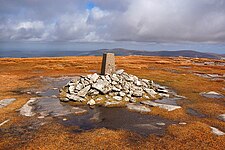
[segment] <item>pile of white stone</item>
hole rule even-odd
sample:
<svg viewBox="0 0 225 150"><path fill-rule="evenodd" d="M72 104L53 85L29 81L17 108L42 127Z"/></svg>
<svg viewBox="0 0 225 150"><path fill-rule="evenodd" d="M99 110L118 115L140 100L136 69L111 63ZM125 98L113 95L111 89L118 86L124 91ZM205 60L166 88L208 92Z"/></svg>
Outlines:
<svg viewBox="0 0 225 150"><path fill-rule="evenodd" d="M145 79L139 79L137 76L126 73L123 69L119 69L114 74L110 75L99 75L96 73L85 76L82 76L78 79L73 79L63 87L60 91L60 101L70 101L82 102L87 101L87 104L92 105L96 104L96 99L95 99L97 95L101 95L105 96L106 102L104 103L111 103L107 100L113 101L113 100L117 101L121 101L134 102L139 98L152 99L162 97L169 97L168 90L163 86L154 83L153 81Z"/></svg>

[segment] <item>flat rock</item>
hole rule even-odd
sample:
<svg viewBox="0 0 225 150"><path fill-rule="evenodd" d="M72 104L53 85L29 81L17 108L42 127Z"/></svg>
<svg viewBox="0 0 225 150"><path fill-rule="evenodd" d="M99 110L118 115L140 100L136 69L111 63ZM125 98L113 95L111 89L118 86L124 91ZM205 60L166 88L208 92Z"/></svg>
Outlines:
<svg viewBox="0 0 225 150"><path fill-rule="evenodd" d="M150 108L147 107L140 104L127 104L126 107L127 105L127 109L134 111L143 113L147 113L151 111Z"/></svg>
<svg viewBox="0 0 225 150"><path fill-rule="evenodd" d="M6 106L10 104L16 100L15 98L11 98L9 99L4 99L0 100L0 108L6 107Z"/></svg>
<svg viewBox="0 0 225 150"><path fill-rule="evenodd" d="M113 96L113 100L114 99L118 101L121 101L122 99L122 97L120 96Z"/></svg>
<svg viewBox="0 0 225 150"><path fill-rule="evenodd" d="M30 117L35 115L37 113L32 112L33 107L31 106L32 104L33 103L37 100L35 99L31 99L27 101L27 103L22 106L19 110L20 110L20 114L24 116Z"/></svg>
<svg viewBox="0 0 225 150"><path fill-rule="evenodd" d="M116 74L113 74L111 77L112 80L118 82L119 80L119 79Z"/></svg>
<svg viewBox="0 0 225 150"><path fill-rule="evenodd" d="M80 102L85 100L85 99L80 97L76 95L73 95L67 94L67 98L71 100Z"/></svg>
<svg viewBox="0 0 225 150"><path fill-rule="evenodd" d="M121 75L124 71L124 69L120 69L116 71L116 74Z"/></svg>
<svg viewBox="0 0 225 150"><path fill-rule="evenodd" d="M210 127L212 131L212 133L214 133L216 135L221 136L225 135L225 133L214 127Z"/></svg>
<svg viewBox="0 0 225 150"><path fill-rule="evenodd" d="M156 97L154 96L157 95L157 91L156 93L153 89L145 88L144 87L144 91L152 97Z"/></svg>
<svg viewBox="0 0 225 150"><path fill-rule="evenodd" d="M224 94L223 96L222 94L212 91L208 92L204 92L200 93L200 95L205 97L208 98L224 98Z"/></svg>
<svg viewBox="0 0 225 150"><path fill-rule="evenodd" d="M120 101L110 101L112 102L107 101L105 104L106 107L108 107L120 104Z"/></svg>
<svg viewBox="0 0 225 150"><path fill-rule="evenodd" d="M95 82L92 86L92 88L93 88L99 91L104 94L109 93L107 92L111 91L111 87L110 87L108 82L102 80L98 80L96 84Z"/></svg>
<svg viewBox="0 0 225 150"><path fill-rule="evenodd" d="M83 87L84 86L80 83L78 83L76 87L76 90L81 90Z"/></svg>
<svg viewBox="0 0 225 150"><path fill-rule="evenodd" d="M218 120L219 119L225 122L225 114L222 114L218 116Z"/></svg>
<svg viewBox="0 0 225 150"><path fill-rule="evenodd" d="M90 79L92 82L96 82L99 77L100 76L96 73L94 73L90 78Z"/></svg>
<svg viewBox="0 0 225 150"><path fill-rule="evenodd" d="M168 110L169 111L173 111L173 110L181 108L180 106L169 105L167 104L162 104L154 102L147 100L149 101L143 101L140 103L147 105L155 107L157 107Z"/></svg>
<svg viewBox="0 0 225 150"><path fill-rule="evenodd" d="M85 97L90 89L92 87L89 85L79 91L77 94L77 95L81 97Z"/></svg>

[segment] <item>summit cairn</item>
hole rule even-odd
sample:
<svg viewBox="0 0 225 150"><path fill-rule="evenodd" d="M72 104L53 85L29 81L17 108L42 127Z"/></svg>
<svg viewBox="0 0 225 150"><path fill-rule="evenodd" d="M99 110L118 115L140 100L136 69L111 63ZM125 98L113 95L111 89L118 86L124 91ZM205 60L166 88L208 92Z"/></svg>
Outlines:
<svg viewBox="0 0 225 150"><path fill-rule="evenodd" d="M101 73L103 75L115 73L115 60L114 53L104 53L103 56L102 64Z"/></svg>
<svg viewBox="0 0 225 150"><path fill-rule="evenodd" d="M72 101L84 104L93 105L102 105L107 107L116 106L126 105L128 103L134 103L139 102L145 100L151 100L156 99L162 97L169 97L169 91L163 86L156 84L152 81L147 79L140 79L136 76L131 74L126 73L123 69L115 70L115 59L113 53L107 53L103 54L102 67L101 74L93 73L95 74L90 74L86 76L81 76L72 80L65 85L60 91L60 100L65 102L68 101Z"/></svg>

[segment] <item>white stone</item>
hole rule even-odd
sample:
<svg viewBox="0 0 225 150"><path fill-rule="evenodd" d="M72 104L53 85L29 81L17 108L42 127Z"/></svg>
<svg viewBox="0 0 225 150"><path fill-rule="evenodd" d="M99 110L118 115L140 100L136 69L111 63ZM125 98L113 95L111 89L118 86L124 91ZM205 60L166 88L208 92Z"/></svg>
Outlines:
<svg viewBox="0 0 225 150"><path fill-rule="evenodd" d="M112 87L112 91L118 92L122 91L114 86Z"/></svg>
<svg viewBox="0 0 225 150"><path fill-rule="evenodd" d="M157 91L156 93L153 89L145 88L144 87L144 91L152 97L156 97L154 96L157 95Z"/></svg>
<svg viewBox="0 0 225 150"><path fill-rule="evenodd" d="M162 97L166 97L169 98L171 96L169 94L161 93L157 94Z"/></svg>
<svg viewBox="0 0 225 150"><path fill-rule="evenodd" d="M92 82L96 82L99 77L100 76L96 73L94 73L91 77L90 79Z"/></svg>
<svg viewBox="0 0 225 150"><path fill-rule="evenodd" d="M118 71L117 69L116 74L120 75L125 71L122 69L119 70Z"/></svg>
<svg viewBox="0 0 225 150"><path fill-rule="evenodd" d="M169 111L171 111L182 108L179 106L170 105L166 104L162 104L154 102L147 100L149 101L143 101L140 103L147 105L155 107L157 107L168 110Z"/></svg>
<svg viewBox="0 0 225 150"><path fill-rule="evenodd" d="M78 83L76 87L76 90L81 90L83 87L84 86L80 83Z"/></svg>
<svg viewBox="0 0 225 150"><path fill-rule="evenodd" d="M109 92L110 90L111 92L111 88L109 87L109 83L105 81L101 80L98 80L96 84L95 82L92 86L92 88L96 89L101 92L105 94Z"/></svg>
<svg viewBox="0 0 225 150"><path fill-rule="evenodd" d="M180 122L179 124L182 125L186 125L188 123L184 122Z"/></svg>
<svg viewBox="0 0 225 150"><path fill-rule="evenodd" d="M168 93L169 91L165 89L157 89L157 92L162 93Z"/></svg>
<svg viewBox="0 0 225 150"><path fill-rule="evenodd" d="M126 95L123 91L120 91L119 94L122 98L123 97Z"/></svg>
<svg viewBox="0 0 225 150"><path fill-rule="evenodd" d="M212 91L209 92L205 93L207 94L218 95L220 95L222 94Z"/></svg>
<svg viewBox="0 0 225 150"><path fill-rule="evenodd" d="M122 100L122 97L120 96L113 96L113 99L120 101Z"/></svg>
<svg viewBox="0 0 225 150"><path fill-rule="evenodd" d="M225 114L222 114L218 116L219 119L225 122Z"/></svg>
<svg viewBox="0 0 225 150"><path fill-rule="evenodd" d="M160 126L165 126L166 124L162 122L158 122L160 123L155 123Z"/></svg>
<svg viewBox="0 0 225 150"><path fill-rule="evenodd" d="M91 106L96 104L96 102L92 99L88 101L87 104Z"/></svg>
<svg viewBox="0 0 225 150"><path fill-rule="evenodd" d="M85 97L90 89L91 88L90 84L89 86L87 86L79 91L77 94L77 95L81 97Z"/></svg>
<svg viewBox="0 0 225 150"><path fill-rule="evenodd" d="M119 80L116 74L113 74L111 78L112 80L118 82Z"/></svg>
<svg viewBox="0 0 225 150"><path fill-rule="evenodd" d="M212 129L212 133L214 133L216 135L221 136L225 135L225 133L214 127L209 127Z"/></svg>
<svg viewBox="0 0 225 150"><path fill-rule="evenodd" d="M75 92L74 93L75 89L75 87L76 86L72 85L70 86L69 87L69 93L74 94Z"/></svg>
<svg viewBox="0 0 225 150"><path fill-rule="evenodd" d="M79 102L86 100L76 95L73 95L67 94L66 97L71 100L76 101L81 101Z"/></svg>

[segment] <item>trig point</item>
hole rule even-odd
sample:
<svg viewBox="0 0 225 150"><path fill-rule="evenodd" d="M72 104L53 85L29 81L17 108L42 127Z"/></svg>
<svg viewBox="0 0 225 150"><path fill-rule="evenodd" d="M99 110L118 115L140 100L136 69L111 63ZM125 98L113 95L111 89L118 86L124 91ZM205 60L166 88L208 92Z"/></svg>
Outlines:
<svg viewBox="0 0 225 150"><path fill-rule="evenodd" d="M102 63L101 74L103 75L107 74L111 74L115 72L115 60L114 53L104 53L103 56Z"/></svg>

